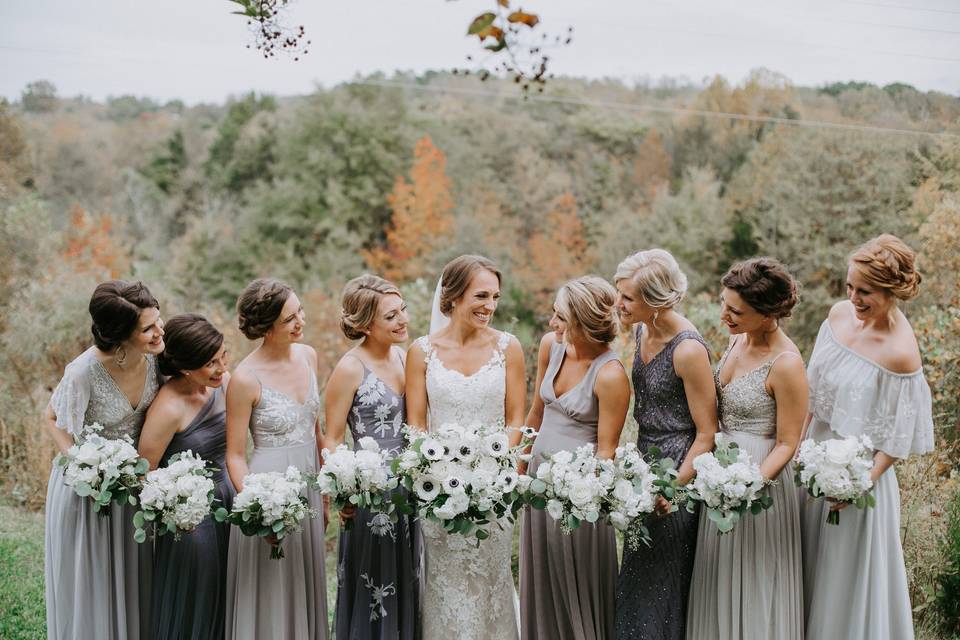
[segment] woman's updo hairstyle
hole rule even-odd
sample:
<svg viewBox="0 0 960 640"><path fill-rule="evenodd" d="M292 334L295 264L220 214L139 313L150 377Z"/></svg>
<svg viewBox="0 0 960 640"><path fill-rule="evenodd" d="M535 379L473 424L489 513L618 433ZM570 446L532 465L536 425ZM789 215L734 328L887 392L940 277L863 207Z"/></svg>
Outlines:
<svg viewBox="0 0 960 640"><path fill-rule="evenodd" d="M278 280L270 278L261 278L253 281L244 289L237 302L237 308L240 331L249 339L253 340L264 337L271 328L279 316L284 305L292 293L292 288Z"/></svg>
<svg viewBox="0 0 960 640"><path fill-rule="evenodd" d="M191 313L176 315L167 321L164 327L165 337L165 349L158 357L159 370L163 375L175 377L181 375L181 372L199 369L211 361L220 349L224 340L223 334L202 315Z"/></svg>
<svg viewBox="0 0 960 640"><path fill-rule="evenodd" d="M566 283L558 290L555 303L556 310L568 326L567 332L578 333L595 343L608 344L618 336L619 324L615 306L618 292L604 279L597 276L589 275L577 278Z"/></svg>
<svg viewBox="0 0 960 640"><path fill-rule="evenodd" d="M342 307L340 323L340 327L345 336L351 340L359 340L365 337L365 332L375 321L381 298L385 295L394 294L401 297L400 289L390 281L371 274L364 274L349 281L343 289L341 300Z"/></svg>
<svg viewBox="0 0 960 640"><path fill-rule="evenodd" d="M909 300L917 296L922 277L915 267L915 252L899 238L890 234L883 234L864 243L852 255L850 260L871 287L885 290L900 300Z"/></svg>
<svg viewBox="0 0 960 640"><path fill-rule="evenodd" d="M762 315L778 319L790 317L793 308L799 300L798 286L795 280L783 264L771 257L758 257L741 262L732 266L721 279L723 287L737 292L748 305Z"/></svg>
<svg viewBox="0 0 960 640"><path fill-rule="evenodd" d="M628 280L632 282L638 294L646 304L655 309L667 309L672 308L681 302L687 292L687 278L673 256L663 249L651 249L633 254L620 262L614 277L614 281Z"/></svg>
<svg viewBox="0 0 960 640"><path fill-rule="evenodd" d="M131 336L138 327L140 313L147 308L159 308L159 304L144 284L138 281L132 282L121 280L113 280L99 284L92 295L88 307L92 322L91 331L97 348L105 352L113 351Z"/></svg>
<svg viewBox="0 0 960 640"><path fill-rule="evenodd" d="M502 283L501 273L493 262L485 257L477 255L462 255L451 261L444 267L441 278L440 310L443 315L448 316L452 310L455 302L465 294L474 275L478 271L484 269L497 276L498 283Z"/></svg>

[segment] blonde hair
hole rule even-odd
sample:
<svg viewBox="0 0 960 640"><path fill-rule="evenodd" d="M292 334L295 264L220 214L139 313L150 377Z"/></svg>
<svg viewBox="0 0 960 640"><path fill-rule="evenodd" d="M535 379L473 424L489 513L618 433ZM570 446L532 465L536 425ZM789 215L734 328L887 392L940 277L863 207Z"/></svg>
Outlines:
<svg viewBox="0 0 960 640"><path fill-rule="evenodd" d="M619 264L614 277L615 282L630 280L635 287L638 294L646 304L655 309L669 309L680 303L684 297L687 290L687 278L673 256L665 250L656 248L638 252L626 258Z"/></svg>
<svg viewBox="0 0 960 640"><path fill-rule="evenodd" d="M440 311L445 316L449 315L453 307L454 302L460 299L466 292L475 273L483 268L497 277L498 283L502 282L501 273L493 262L485 257L477 255L462 255L452 260L444 267L441 278Z"/></svg>
<svg viewBox="0 0 960 640"><path fill-rule="evenodd" d="M922 277L915 267L915 252L899 238L890 234L883 234L864 243L852 254L850 261L862 275L868 284L876 288L885 290L901 300L909 300L917 296Z"/></svg>
<svg viewBox="0 0 960 640"><path fill-rule="evenodd" d="M609 344L617 337L619 330L618 317L615 308L617 292L606 280L597 276L587 275L567 282L558 291L555 303L556 309L568 326L568 331L572 330L580 333L591 341L602 344Z"/></svg>
<svg viewBox="0 0 960 640"><path fill-rule="evenodd" d="M364 274L349 281L343 289L341 300L342 307L340 323L340 327L345 336L351 340L358 340L365 337L365 331L374 323L381 298L390 294L401 295L399 288L391 282L380 277L370 274Z"/></svg>

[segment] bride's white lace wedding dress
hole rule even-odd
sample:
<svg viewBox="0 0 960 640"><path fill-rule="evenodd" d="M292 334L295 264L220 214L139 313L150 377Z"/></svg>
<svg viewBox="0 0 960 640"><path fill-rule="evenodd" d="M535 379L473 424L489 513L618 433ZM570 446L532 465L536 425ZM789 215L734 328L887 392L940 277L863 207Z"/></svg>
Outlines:
<svg viewBox="0 0 960 640"><path fill-rule="evenodd" d="M513 525L502 521L503 530L495 525L490 528L491 536L477 546L461 535L446 533L438 524L422 521L426 562L425 589L422 605L423 640L437 640L455 637L461 640L509 640L519 638L518 621L518 602L511 569ZM426 355L426 384L431 429L450 422L465 425L502 423L504 419L505 381L505 351L512 335L503 332L490 360L471 376L446 368L438 357L426 335L415 342Z"/></svg>

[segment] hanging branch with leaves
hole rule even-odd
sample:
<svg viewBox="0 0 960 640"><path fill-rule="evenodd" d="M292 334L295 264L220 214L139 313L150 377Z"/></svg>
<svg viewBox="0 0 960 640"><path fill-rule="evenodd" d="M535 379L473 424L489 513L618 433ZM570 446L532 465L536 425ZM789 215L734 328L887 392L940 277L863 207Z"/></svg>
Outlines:
<svg viewBox="0 0 960 640"><path fill-rule="evenodd" d="M254 47L266 58L276 57L278 52L294 56L294 60L298 61L300 56L307 54L311 41L306 38L305 26L301 25L294 27L288 26L285 13L290 0L227 0L240 6L241 10L232 13L247 17L247 23L254 35Z"/></svg>

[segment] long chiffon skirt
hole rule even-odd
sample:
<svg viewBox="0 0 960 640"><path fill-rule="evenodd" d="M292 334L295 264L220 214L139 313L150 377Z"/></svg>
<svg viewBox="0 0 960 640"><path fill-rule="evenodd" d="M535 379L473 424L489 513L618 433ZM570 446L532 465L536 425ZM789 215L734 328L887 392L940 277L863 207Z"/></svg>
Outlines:
<svg viewBox="0 0 960 640"><path fill-rule="evenodd" d="M696 552L688 609L686 636L688 640L754 640L758 639L801 640L803 636L803 592L798 493L793 482L793 466L789 463L781 473L776 484L767 487L774 506L758 515L746 514L730 533L719 535L716 525L708 519L706 509L701 509ZM752 461L759 464L773 448L775 440L740 432L724 432L750 455Z"/></svg>
<svg viewBox="0 0 960 640"><path fill-rule="evenodd" d="M138 507L112 505L109 517L94 512L91 499L78 497L63 481L63 468L54 464L48 483L45 518L45 587L48 635L49 640L147 640L150 636L150 599L152 544L137 544L134 539L133 516Z"/></svg>
<svg viewBox="0 0 960 640"><path fill-rule="evenodd" d="M308 490L307 495L311 506L318 514L316 518L304 520L302 532L283 538L282 549L285 557L271 560L271 547L263 538L244 536L237 527L231 527L227 571L226 623L226 640L262 640L268 638L291 640L325 640L328 636L324 555L324 529L322 519L322 498L316 491ZM316 445L313 441L298 446L256 449L248 467L251 473L286 470L289 465L306 472L316 472L318 466Z"/></svg>

